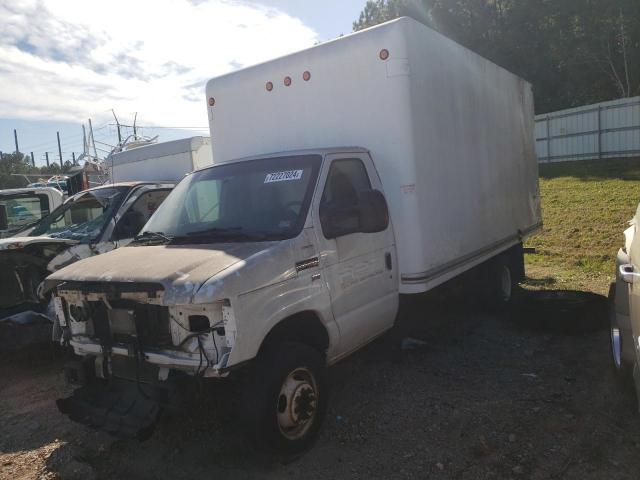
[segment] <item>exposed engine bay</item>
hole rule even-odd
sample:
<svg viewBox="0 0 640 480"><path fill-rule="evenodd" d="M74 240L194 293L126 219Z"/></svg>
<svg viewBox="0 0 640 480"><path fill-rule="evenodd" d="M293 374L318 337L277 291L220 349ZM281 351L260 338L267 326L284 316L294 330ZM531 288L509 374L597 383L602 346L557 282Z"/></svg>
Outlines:
<svg viewBox="0 0 640 480"><path fill-rule="evenodd" d="M204 305L168 306L162 304L164 293L162 286L157 284L125 283L66 283L58 286L54 301L56 313L56 327L60 333L60 341L65 345L70 345L79 359L67 365L65 373L69 382L82 385L70 397L58 400L58 408L74 420L102 429L119 436L143 438L150 432L157 417L164 407L171 405L180 390L175 385L189 377L221 377L226 375L225 366L234 342L235 329L232 308L228 302L222 301Z"/></svg>
<svg viewBox="0 0 640 480"><path fill-rule="evenodd" d="M61 341L72 346L76 354L84 356L95 356L104 368L95 374L102 379L113 375L126 377L126 372L114 371L114 359L121 357L137 359L142 363L148 363L158 368L158 380L166 379L170 370L177 370L193 376L214 377L221 376L233 344L234 322L232 309L228 302L222 301L204 305L192 305L170 306L163 305L163 287L158 284L122 283L113 282L104 284L88 283L77 284L67 283L60 285L54 299L57 321L61 329ZM227 329L233 334L227 339Z"/></svg>

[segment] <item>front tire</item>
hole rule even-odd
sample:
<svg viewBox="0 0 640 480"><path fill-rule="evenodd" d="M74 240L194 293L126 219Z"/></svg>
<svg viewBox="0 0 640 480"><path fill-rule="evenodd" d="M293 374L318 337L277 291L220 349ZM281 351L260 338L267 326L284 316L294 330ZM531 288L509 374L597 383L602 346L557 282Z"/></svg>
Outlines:
<svg viewBox="0 0 640 480"><path fill-rule="evenodd" d="M284 342L270 347L257 357L255 369L246 381L241 416L244 420L244 428L247 439L254 448L271 453L286 454L299 454L311 447L317 438L326 411L328 389L324 356L310 346L294 342Z"/></svg>

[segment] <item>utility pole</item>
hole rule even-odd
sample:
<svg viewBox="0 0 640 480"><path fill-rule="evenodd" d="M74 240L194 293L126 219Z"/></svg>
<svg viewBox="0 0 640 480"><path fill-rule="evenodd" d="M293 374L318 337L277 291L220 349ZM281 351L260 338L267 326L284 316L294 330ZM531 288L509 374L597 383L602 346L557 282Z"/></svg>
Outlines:
<svg viewBox="0 0 640 480"><path fill-rule="evenodd" d="M93 132L91 119L89 117L88 121L89 125L91 144L93 145L94 157L94 158L97 162L98 157L96 148L95 143L94 136Z"/></svg>
<svg viewBox="0 0 640 480"><path fill-rule="evenodd" d="M61 168L62 170L63 166L63 162L61 149L60 136L58 131L57 134L57 139L58 147L59 157Z"/></svg>
<svg viewBox="0 0 640 480"><path fill-rule="evenodd" d="M72 152L72 154L73 164L76 165L76 159L75 152Z"/></svg>
<svg viewBox="0 0 640 480"><path fill-rule="evenodd" d="M18 142L17 131L18 130L14 129L14 139L15 141L16 153L20 153L19 150Z"/></svg>
<svg viewBox="0 0 640 480"><path fill-rule="evenodd" d="M135 112L134 117L133 127L134 139L137 138L136 119L137 121L137 112Z"/></svg>
<svg viewBox="0 0 640 480"><path fill-rule="evenodd" d="M35 159L34 154L32 151L31 154L32 165L35 167Z"/></svg>
<svg viewBox="0 0 640 480"><path fill-rule="evenodd" d="M88 150L87 141L86 132L84 124L82 125L83 135L83 151L85 158L88 154Z"/></svg>
<svg viewBox="0 0 640 480"><path fill-rule="evenodd" d="M118 144L120 145L122 140L121 138L121 134L120 125L114 110L112 108L112 112L116 122L117 128L118 140Z"/></svg>
<svg viewBox="0 0 640 480"><path fill-rule="evenodd" d="M3 152L1 150L0 152L0 160L3 160L4 158Z"/></svg>
<svg viewBox="0 0 640 480"><path fill-rule="evenodd" d="M49 157L49 152L45 152L46 160L46 164L48 168L50 166Z"/></svg>

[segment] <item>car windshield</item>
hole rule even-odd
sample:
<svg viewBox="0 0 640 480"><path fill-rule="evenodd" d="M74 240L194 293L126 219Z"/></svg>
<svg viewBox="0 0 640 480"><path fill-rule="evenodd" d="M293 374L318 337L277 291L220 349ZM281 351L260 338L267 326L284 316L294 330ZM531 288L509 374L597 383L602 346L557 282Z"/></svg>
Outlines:
<svg viewBox="0 0 640 480"><path fill-rule="evenodd" d="M49 201L46 194L32 193L28 194L3 195L0 198L0 208L4 208L7 222L6 230L0 232L0 236L8 236L27 228L49 214Z"/></svg>
<svg viewBox="0 0 640 480"><path fill-rule="evenodd" d="M127 190L127 187L113 187L111 188L101 188L85 192L71 199L42 220L31 232L29 236L38 236L47 235L53 237L74 239L83 242L89 242L95 240L120 204Z"/></svg>
<svg viewBox="0 0 640 480"><path fill-rule="evenodd" d="M307 155L271 158L238 162L214 167L196 172L184 178L161 205L142 230L141 239L148 239L153 232L159 233L177 243L204 243L218 241L252 241L285 239L295 237L303 228L321 161L320 155Z"/></svg>

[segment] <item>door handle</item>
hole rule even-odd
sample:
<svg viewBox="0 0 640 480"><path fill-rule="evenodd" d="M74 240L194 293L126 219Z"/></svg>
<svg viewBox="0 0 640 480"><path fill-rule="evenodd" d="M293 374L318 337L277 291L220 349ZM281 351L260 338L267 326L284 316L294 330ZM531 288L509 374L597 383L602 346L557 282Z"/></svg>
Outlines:
<svg viewBox="0 0 640 480"><path fill-rule="evenodd" d="M635 272L634 266L631 264L624 264L619 267L619 272L621 277L623 281L630 284L636 282L640 278L640 274Z"/></svg>
<svg viewBox="0 0 640 480"><path fill-rule="evenodd" d="M385 263L387 270L392 270L392 258L391 253L387 252L385 255Z"/></svg>

